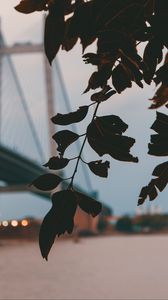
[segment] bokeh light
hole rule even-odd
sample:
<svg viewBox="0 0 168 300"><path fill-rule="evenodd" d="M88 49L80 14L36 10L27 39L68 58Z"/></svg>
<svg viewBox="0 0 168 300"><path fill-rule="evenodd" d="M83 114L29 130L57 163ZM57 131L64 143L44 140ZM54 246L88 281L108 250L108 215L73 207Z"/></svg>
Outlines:
<svg viewBox="0 0 168 300"><path fill-rule="evenodd" d="M17 220L13 220L12 219L11 224L13 227L17 227L18 225L18 221Z"/></svg>
<svg viewBox="0 0 168 300"><path fill-rule="evenodd" d="M25 219L21 221L21 225L25 227L28 226L28 221Z"/></svg>
<svg viewBox="0 0 168 300"><path fill-rule="evenodd" d="M3 221L2 224L5 228L6 227L9 225L8 221Z"/></svg>

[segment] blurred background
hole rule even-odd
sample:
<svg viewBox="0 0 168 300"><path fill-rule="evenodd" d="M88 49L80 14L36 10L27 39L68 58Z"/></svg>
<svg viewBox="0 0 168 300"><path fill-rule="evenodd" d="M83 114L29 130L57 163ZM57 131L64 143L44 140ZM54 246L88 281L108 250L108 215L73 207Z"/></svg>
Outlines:
<svg viewBox="0 0 168 300"><path fill-rule="evenodd" d="M65 113L75 110L80 106L90 103L90 94L81 95L87 86L88 79L94 70L93 66L85 65L82 59L82 50L79 42L71 52L60 51L51 68L45 58L43 48L43 42L44 14L36 13L29 15L23 15L15 11L14 6L19 2L14 0L6 0L1 2L0 29L0 248L1 256L0 263L2 274L0 282L0 299L137 299L167 299L168 290L167 281L168 269L166 263L168 244L168 211L167 190L162 191L154 203L149 203L137 208L137 200L141 188L149 182L153 169L159 162L163 162L163 158L158 158L147 155L149 141L151 133L150 127L155 119L156 111L148 110L149 102L155 91L155 86L147 86L142 90L134 86L120 95L114 96L100 107L97 115L116 114L129 125L127 135L136 138L136 143L132 150L132 154L139 157L139 164L121 163L104 155L104 159L110 160L111 166L107 180L90 173L86 166L80 165L78 174L75 178L75 183L78 188L102 202L103 210L100 216L93 219L78 210L75 221L76 226L72 237L65 237L57 241L51 252L48 263L43 262L40 256L37 239L40 225L43 218L51 206L49 195L28 190L27 184L46 171L42 166L48 161L51 156L56 155L56 147L51 138L54 133L61 128L52 125L50 119L56 112ZM90 119L90 115L77 126L68 126L70 130L83 134ZM66 156L70 158L74 157L79 153L80 143L74 143L66 152ZM84 157L86 161L97 160L97 156L87 144L84 151ZM63 176L70 177L73 171L74 165L73 160L65 170ZM86 51L94 50L96 45L92 45Z"/></svg>

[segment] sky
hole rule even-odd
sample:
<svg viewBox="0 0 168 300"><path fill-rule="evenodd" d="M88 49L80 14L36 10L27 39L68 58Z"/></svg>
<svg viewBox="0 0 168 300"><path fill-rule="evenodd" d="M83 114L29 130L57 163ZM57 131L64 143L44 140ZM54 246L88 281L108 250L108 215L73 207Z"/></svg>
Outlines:
<svg viewBox="0 0 168 300"><path fill-rule="evenodd" d="M138 164L117 161L106 155L102 158L110 161L109 177L106 179L98 177L93 174L89 177L91 182L93 191L97 191L99 200L113 208L115 214L131 214L135 212L139 193L142 187L150 181L152 172L155 166L166 159L162 158L158 158L147 155L149 139L152 133L150 127L155 119L156 113L154 110L147 110L150 104L148 100L152 97L155 91L155 87L145 85L144 90L134 85L132 89L128 89L121 94L113 97L101 105L97 115L104 115L115 114L122 118L129 126L126 135L136 138L136 143L131 152L140 159ZM42 146L45 150L46 160L48 159L48 146L49 140L47 128L48 117L46 114L46 103L44 79L44 68L42 55L19 55L11 58L16 68L18 76L25 93L28 105L36 127ZM10 0L1 0L1 28L7 44L12 44L20 42L41 42L43 38L43 13L36 13L29 15L24 15L16 12L13 7L20 1ZM82 95L90 75L95 70L93 66L85 65L81 58L82 50L79 42L72 51L68 53L61 51L58 56L59 61L69 97L71 102L72 111L83 105L90 103L90 92L86 95ZM22 129L27 126L22 113L20 111L21 108L15 95L12 79L10 79L10 91L13 91L11 97L7 88L5 94L7 99L4 105L4 111L8 112L10 122L6 123L5 119L2 120L2 140L11 147L19 151L23 154L28 155L33 159L39 161L33 142L27 127L26 138ZM18 218L29 215L42 218L50 207L50 203L30 194L25 193L17 194L0 194L0 218L5 219ZM63 113L67 112L56 73L54 77L55 105L55 112ZM168 193L165 189L158 197L154 204L161 206L164 211L168 212ZM84 180L82 171L80 166L78 175L75 182L89 193L89 188ZM84 152L85 159L88 161L98 159L97 154L86 145ZM85 120L78 125L78 133L84 133L90 117L89 115ZM72 157L77 152L74 145L66 152L67 156ZM66 172L68 178L73 170L73 165L72 163ZM8 74L7 66L4 64L3 74ZM86 49L86 53L95 49L94 44L90 49ZM6 75L4 75L4 87L6 83ZM17 138L15 138L16 134L13 128L17 131ZM151 206L148 200L147 206ZM26 125L20 126L21 122ZM164 109L159 110L164 112Z"/></svg>

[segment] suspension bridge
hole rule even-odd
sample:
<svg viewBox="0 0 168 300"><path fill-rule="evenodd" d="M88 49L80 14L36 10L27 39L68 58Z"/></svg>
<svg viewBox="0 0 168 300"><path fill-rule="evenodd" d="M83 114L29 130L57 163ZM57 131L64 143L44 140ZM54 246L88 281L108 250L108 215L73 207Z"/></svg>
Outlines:
<svg viewBox="0 0 168 300"><path fill-rule="evenodd" d="M55 133L56 129L50 118L56 114L55 107L56 102L54 90L54 83L53 71L48 62L44 54L43 44L28 43L16 43L12 46L8 46L5 41L2 30L0 27L0 184L0 192L21 192L26 191L38 194L49 199L49 193L41 193L29 186L32 181L40 175L46 173L46 169L42 168L42 163L46 162L46 159L56 155L56 146L51 137ZM36 116L36 120L41 123L37 126L41 131L41 135L46 138L41 141L39 137L40 135L35 122L32 116L32 111L25 92L17 72L17 68L13 62L13 56L30 55L32 54L38 54L42 56L44 75L45 95L43 95L40 106L45 110L45 119L48 124L44 124L44 119L41 120L39 108L37 109ZM62 93L65 105L68 111L72 111L61 69L58 60L55 60L53 66L57 76ZM90 180L86 169L82 169L83 175L88 189L92 191ZM80 140L75 146L80 150ZM77 131L76 125L72 124L72 129Z"/></svg>

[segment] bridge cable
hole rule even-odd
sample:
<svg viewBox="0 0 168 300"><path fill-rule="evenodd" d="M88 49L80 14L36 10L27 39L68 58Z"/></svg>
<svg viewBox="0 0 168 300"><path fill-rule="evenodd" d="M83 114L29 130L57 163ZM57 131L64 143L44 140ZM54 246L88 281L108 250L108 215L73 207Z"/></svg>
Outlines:
<svg viewBox="0 0 168 300"><path fill-rule="evenodd" d="M41 158L42 161L42 159L44 160L45 158L42 147L40 142L35 128L33 122L32 118L30 114L28 106L24 95L23 90L20 84L16 71L12 62L10 58L11 57L8 57L8 61L11 71L12 72L16 87L18 91L19 97L20 95L21 102L23 106L27 119L29 126L33 136L36 147Z"/></svg>
<svg viewBox="0 0 168 300"><path fill-rule="evenodd" d="M34 126L32 118L30 113L29 110L24 93L19 81L19 79L16 70L10 57L10 56L6 55L7 59L11 72L12 73L15 84L18 91L19 97L20 95L21 102L23 106L27 119L28 123L34 139L37 150L40 156L41 160L43 159L44 160L45 158L42 147L37 134L36 131L35 126ZM1 33L1 45L5 46L5 41Z"/></svg>

